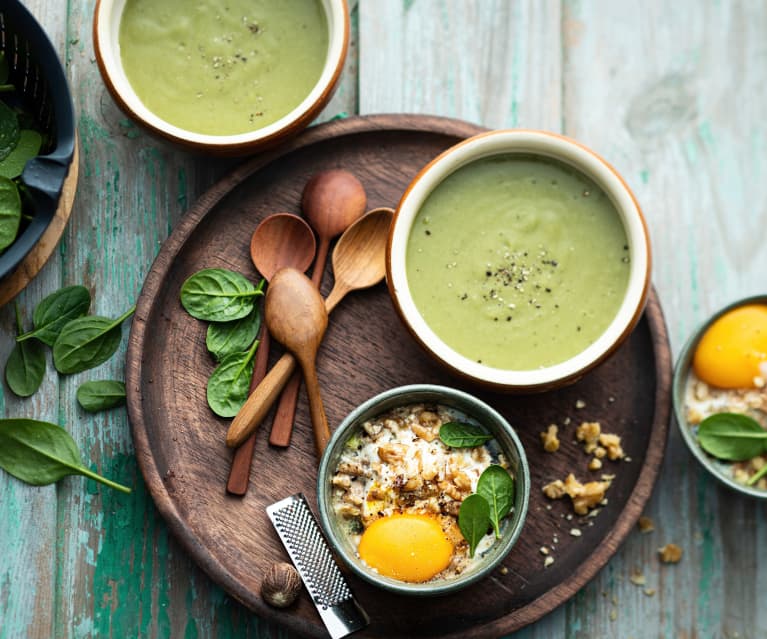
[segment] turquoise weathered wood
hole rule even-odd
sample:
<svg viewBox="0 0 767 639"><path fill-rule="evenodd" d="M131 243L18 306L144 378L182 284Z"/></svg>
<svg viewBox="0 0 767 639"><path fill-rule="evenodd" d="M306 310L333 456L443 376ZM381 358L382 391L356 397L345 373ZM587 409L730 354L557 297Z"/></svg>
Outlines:
<svg viewBox="0 0 767 639"><path fill-rule="evenodd" d="M675 355L692 329L711 312L739 296L764 292L767 253L761 245L767 214L764 169L767 164L767 48L767 5L757 2L663 1L362 0L352 4L353 42L341 86L321 120L344 113L419 112L463 118L490 127L544 128L572 135L605 156L626 177L644 208L654 242L654 280L664 307ZM60 378L50 366L42 389L32 399L18 400L2 385L2 415L33 417L66 424L92 468L135 488L128 497L74 476L53 487L32 488L0 472L0 639L107 637L289 637L287 633L258 619L212 584L171 537L146 492L136 466L125 410L89 415L80 410L73 395L81 380L123 376L124 345L116 357L92 372ZM633 534L601 573L569 602L514 637L562 637L762 637L767 635L767 573L758 567L767 560L767 507L722 489L698 467L673 429L666 461L647 513L655 521L655 532ZM198 157L169 147L144 134L119 111L104 88L94 60L91 32L93 0L29 0L26 4L43 23L67 65L81 137L80 181L72 217L57 253L18 299L27 324L36 301L62 285L83 283L95 292L94 311L116 317L133 303L158 248L191 203L235 163ZM0 309L0 362L10 353L14 325L12 304ZM684 547L684 557L677 566L660 565L655 549L669 541ZM640 588L629 580L634 572L643 572L647 584Z"/></svg>

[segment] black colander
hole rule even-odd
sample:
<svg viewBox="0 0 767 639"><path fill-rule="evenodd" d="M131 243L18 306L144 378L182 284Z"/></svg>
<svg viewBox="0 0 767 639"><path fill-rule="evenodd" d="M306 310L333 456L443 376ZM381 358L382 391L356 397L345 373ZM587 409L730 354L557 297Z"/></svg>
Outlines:
<svg viewBox="0 0 767 639"><path fill-rule="evenodd" d="M13 99L18 99L25 110L35 117L37 125L49 140L41 155L27 163L21 178L27 188L29 206L25 206L25 213L31 213L32 217L21 230L14 243L0 255L0 278L10 274L38 241L53 218L74 151L75 139L74 109L64 70L54 47L39 23L18 0L0 0L0 50L4 51L10 67L10 82L17 88Z"/></svg>

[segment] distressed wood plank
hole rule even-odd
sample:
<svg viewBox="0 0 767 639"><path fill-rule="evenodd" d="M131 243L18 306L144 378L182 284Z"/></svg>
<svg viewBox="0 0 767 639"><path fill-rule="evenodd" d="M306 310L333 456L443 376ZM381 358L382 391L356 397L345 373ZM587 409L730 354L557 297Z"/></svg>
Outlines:
<svg viewBox="0 0 767 639"><path fill-rule="evenodd" d="M739 297L763 291L767 254L760 248L762 229L767 221L766 190L764 180L767 94L763 81L767 65L764 35L767 24L767 7L759 3L607 3L597 1L565 3L565 132L593 147L611 161L633 187L646 215L655 251L654 279L665 307L674 354L697 324L715 310ZM586 607L575 617L586 636L757 637L767 633L767 613L760 604L765 580L755 567L764 562L765 506L722 488L697 465L674 428L662 476L648 510L656 525L655 533L633 537L583 596L592 603L602 590L618 600L615 621ZM685 550L684 560L676 566L663 566L657 561L656 548L668 542L679 543ZM651 598L628 580L633 570L641 570L657 594Z"/></svg>

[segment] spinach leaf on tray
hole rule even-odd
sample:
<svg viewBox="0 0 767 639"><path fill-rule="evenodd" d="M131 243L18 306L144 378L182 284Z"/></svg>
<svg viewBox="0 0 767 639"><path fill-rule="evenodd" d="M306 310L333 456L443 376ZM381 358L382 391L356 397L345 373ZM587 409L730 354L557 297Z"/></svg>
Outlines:
<svg viewBox="0 0 767 639"><path fill-rule="evenodd" d="M254 356L259 342L255 341L248 351L227 355L213 372L208 381L207 390L207 400L210 407L216 414L222 417L234 417L247 399L254 366Z"/></svg>
<svg viewBox="0 0 767 639"><path fill-rule="evenodd" d="M0 467L13 476L27 483L40 486L53 483L68 475L83 475L122 492L131 493L131 489L100 476L83 465L77 445L70 435L60 426L47 422L20 418L18 419L0 419Z"/></svg>
<svg viewBox="0 0 767 639"><path fill-rule="evenodd" d="M231 270L219 268L207 268L193 274L183 283L180 293L182 305L189 314L198 319L217 322L226 322L243 318L252 312L256 298L263 295L263 279L256 288L245 276Z"/></svg>
<svg viewBox="0 0 767 639"><path fill-rule="evenodd" d="M258 305L255 305L250 314L240 319L229 322L213 322L208 325L206 336L206 345L208 350L218 362L222 361L227 355L248 350L257 336L261 325L261 315Z"/></svg>

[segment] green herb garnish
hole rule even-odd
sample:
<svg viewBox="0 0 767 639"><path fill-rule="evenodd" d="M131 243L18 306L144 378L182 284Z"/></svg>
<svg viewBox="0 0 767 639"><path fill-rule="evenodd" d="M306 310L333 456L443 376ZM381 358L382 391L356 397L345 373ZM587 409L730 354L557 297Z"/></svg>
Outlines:
<svg viewBox="0 0 767 639"><path fill-rule="evenodd" d="M100 380L98 381L89 381L85 382L78 387L76 394L77 401L83 409L89 412L96 412L110 409L124 404L126 400L126 388L124 382L116 380Z"/></svg>
<svg viewBox="0 0 767 639"><path fill-rule="evenodd" d="M500 538L500 520L510 513L513 505L514 493L514 481L508 471L499 465L494 464L487 467L479 478L476 492L488 502L490 508L489 514L496 538Z"/></svg>
<svg viewBox="0 0 767 639"><path fill-rule="evenodd" d="M439 434L440 440L446 445L452 448L464 448L480 446L493 438L493 436L484 432L477 427L470 424L459 422L446 422L440 427Z"/></svg>
<svg viewBox="0 0 767 639"><path fill-rule="evenodd" d="M699 425L697 434L700 445L707 452L717 458L730 461L741 461L753 458L767 451L767 431L757 422L749 416L735 413L717 413L706 418Z"/></svg>
<svg viewBox="0 0 767 639"><path fill-rule="evenodd" d="M470 553L470 557L474 557L475 551L478 544L488 531L491 525L490 506L485 498L478 494L474 493L465 498L461 504L459 512L458 523L459 528L465 540L469 543Z"/></svg>
<svg viewBox="0 0 767 639"><path fill-rule="evenodd" d="M29 419L0 419L0 467L10 474L27 483L38 486L51 484L68 475L83 475L119 491L130 493L130 489L98 475L83 465L77 445L69 434L58 425L46 422Z"/></svg>
<svg viewBox="0 0 767 639"><path fill-rule="evenodd" d="M257 336L261 325L261 316L258 305L254 305L253 309L246 317L230 322L214 322L208 325L206 336L206 345L208 350L219 363L228 355L249 350Z"/></svg>

